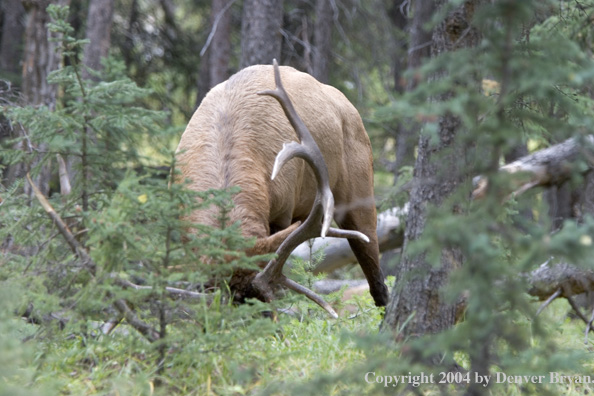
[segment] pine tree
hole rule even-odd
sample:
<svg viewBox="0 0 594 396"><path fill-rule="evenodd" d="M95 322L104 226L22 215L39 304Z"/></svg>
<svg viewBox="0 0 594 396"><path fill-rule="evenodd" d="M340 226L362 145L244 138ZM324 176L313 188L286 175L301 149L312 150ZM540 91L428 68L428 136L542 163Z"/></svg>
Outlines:
<svg viewBox="0 0 594 396"><path fill-rule="evenodd" d="M39 167L50 167L55 158L62 165L64 157L73 157L76 170L72 179L65 166L59 166L59 180L49 196L40 190L29 174L4 194L0 219L0 240L4 241L0 281L1 286L22 285L15 297L18 313L39 326L44 333L36 341L38 347L47 351L45 366L59 361L61 351L52 351L51 344L70 336L82 339L87 347L100 347L103 335L111 334L115 326L130 328L134 353L146 355L144 363L156 383L174 387L166 368L194 363L187 359L191 350L215 351L228 345L242 345L237 340L261 332L270 333L277 327L259 314L265 309L257 302L235 310L225 286L233 268L256 268L263 256L246 257L245 251L254 241L243 239L238 224L229 224L225 216L231 209L235 190L222 191L190 192L183 183L177 183L173 137L180 131L164 126L165 113L145 109L138 105L151 94L124 76L122 64L112 59L105 60L103 71L89 70L90 79L83 78L84 63L81 54L86 41L73 38L73 28L67 23L68 7L50 6L47 11L52 18L50 29L60 37L56 44L70 62L49 76L48 83L61 93L57 107L6 107L1 110L15 124L21 125L29 132L23 139L37 147L42 141L47 149L40 153ZM190 224L185 219L188 213L203 205L217 205L221 216L219 229ZM20 147L11 143L1 153L3 162L28 161L31 154L10 147ZM19 187L25 184L31 185L35 199L29 207ZM178 354L170 352L183 346L188 353ZM219 289L206 291L213 279ZM161 167L148 160L148 156L159 159ZM189 228L196 228L200 232L188 234Z"/></svg>

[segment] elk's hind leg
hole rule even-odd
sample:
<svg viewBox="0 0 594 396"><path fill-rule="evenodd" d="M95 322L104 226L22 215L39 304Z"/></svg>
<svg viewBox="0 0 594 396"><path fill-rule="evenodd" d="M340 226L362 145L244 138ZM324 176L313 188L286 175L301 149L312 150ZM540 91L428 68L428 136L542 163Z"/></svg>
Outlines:
<svg viewBox="0 0 594 396"><path fill-rule="evenodd" d="M362 269L370 287L370 292L375 302L376 306L386 306L388 301L388 290L384 282L384 278L379 263L379 249L376 228L376 215L374 207L359 207L350 209L336 220L340 228L359 231L366 235L369 239L368 243L362 241L358 239L349 239L349 243Z"/></svg>

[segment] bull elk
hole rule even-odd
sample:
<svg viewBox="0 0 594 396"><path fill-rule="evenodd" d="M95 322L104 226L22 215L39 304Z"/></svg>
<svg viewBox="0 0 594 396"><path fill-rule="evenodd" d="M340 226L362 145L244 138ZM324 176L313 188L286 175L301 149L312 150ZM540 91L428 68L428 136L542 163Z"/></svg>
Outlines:
<svg viewBox="0 0 594 396"><path fill-rule="evenodd" d="M277 257L269 262L262 271L236 270L229 283L237 301L252 297L269 302L277 285L281 285L305 295L336 316L331 307L310 290L285 277L282 273L283 265L295 247L308 239L319 236L347 237L366 277L376 306L386 306L388 294L379 265L379 251L376 232L376 212L373 197L373 177L371 145L358 112L343 94L333 87L322 84L309 75L288 67L279 67L275 61L274 66L260 65L248 67L212 89L206 96L188 124L177 149L177 161L181 176L192 190L201 191L239 186L241 191L234 197L234 207L228 215L231 222L240 221L243 236L256 238L255 245L247 254L277 253ZM190 213L190 222L216 226L216 209L212 207ZM333 218L342 229L330 228ZM290 161L295 157L303 159Z"/></svg>

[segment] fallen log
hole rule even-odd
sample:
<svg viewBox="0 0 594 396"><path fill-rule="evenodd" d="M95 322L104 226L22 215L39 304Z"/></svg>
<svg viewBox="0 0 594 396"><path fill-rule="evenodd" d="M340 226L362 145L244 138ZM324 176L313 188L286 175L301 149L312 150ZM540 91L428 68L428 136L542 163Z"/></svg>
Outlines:
<svg viewBox="0 0 594 396"><path fill-rule="evenodd" d="M581 137L569 139L561 143L533 153L501 167L499 171L515 175L515 180L512 184L512 193L518 195L532 188L539 186L548 186L561 184L568 180L576 171L575 163L580 159L584 159L587 166L579 169L582 174L588 171L594 166L594 134ZM313 254L320 249L324 249L324 258L315 268L314 273L329 272L356 261L347 241L335 238L316 238L312 241L304 243L296 248L292 255L301 259L310 260ZM404 228L403 223L408 211L408 206L401 208L393 208L381 213L378 217L378 236L380 244L380 252L402 247L404 240ZM472 193L472 199L480 199L485 196L488 186L488 178L484 176L476 176L473 180L474 189Z"/></svg>
<svg viewBox="0 0 594 396"><path fill-rule="evenodd" d="M348 241L342 238L328 238L315 238L298 246L293 252L291 256L306 260L311 260L313 255L320 249L324 249L324 258L317 265L313 273L329 272L351 263L356 262L356 259L348 243ZM402 220L408 211L408 204L403 208L393 208L381 213L378 217L377 233L381 252L401 247L404 239L404 229Z"/></svg>
<svg viewBox="0 0 594 396"><path fill-rule="evenodd" d="M550 259L527 275L529 284L528 293L542 301L555 294L559 297L571 297L586 292L594 290L594 271L579 268L564 262L552 264Z"/></svg>
<svg viewBox="0 0 594 396"><path fill-rule="evenodd" d="M594 144L594 134L581 137L571 138L561 143L533 153L501 167L498 171L516 175L516 180L512 185L514 194L518 195L536 186L543 186L558 185L568 180L576 171L575 163L580 159L585 159L588 166L580 170L584 173L590 170L594 164L594 155L592 151ZM485 196L488 188L488 177L478 176L473 179L474 189L472 195L473 199L479 199Z"/></svg>
<svg viewBox="0 0 594 396"><path fill-rule="evenodd" d="M329 294L338 291L343 287L350 288L358 287L368 285L366 279L352 279L348 280L328 279L325 279L314 282L313 287L315 291L321 294Z"/></svg>

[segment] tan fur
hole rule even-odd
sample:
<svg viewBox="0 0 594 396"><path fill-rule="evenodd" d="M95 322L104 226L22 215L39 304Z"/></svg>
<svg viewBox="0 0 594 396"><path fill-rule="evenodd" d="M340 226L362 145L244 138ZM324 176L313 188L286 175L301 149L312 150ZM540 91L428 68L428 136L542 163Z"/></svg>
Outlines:
<svg viewBox="0 0 594 396"><path fill-rule="evenodd" d="M268 238L272 232L284 230L297 221L305 220L311 209L316 192L316 181L312 171L302 159L295 159L286 164L273 182L270 178L275 158L284 143L297 140L297 136L276 100L256 93L275 88L273 66L256 65L245 69L213 88L207 95L187 126L177 149L178 166L184 179L190 179L189 188L199 191L239 186L241 191L235 198L235 208L230 214L231 221L241 220L243 235L259 238L261 243L254 253L273 252L286 236L280 234L275 241ZM282 82L297 111L317 142L326 162L337 209L335 219L342 228L357 229L371 238L371 251L361 252L361 257L366 257L361 265L370 267L369 274L378 289L383 282L374 250L377 245L375 208L373 202L373 177L371 145L358 112L340 91L290 67L281 67ZM193 212L190 221L216 226L216 213L212 209Z"/></svg>

